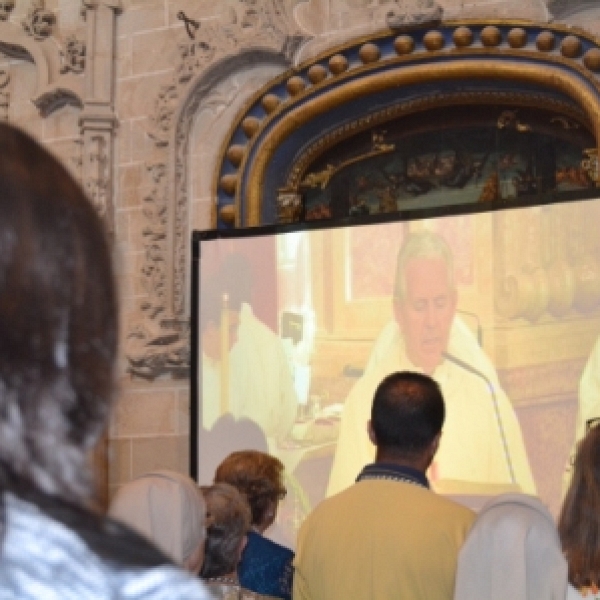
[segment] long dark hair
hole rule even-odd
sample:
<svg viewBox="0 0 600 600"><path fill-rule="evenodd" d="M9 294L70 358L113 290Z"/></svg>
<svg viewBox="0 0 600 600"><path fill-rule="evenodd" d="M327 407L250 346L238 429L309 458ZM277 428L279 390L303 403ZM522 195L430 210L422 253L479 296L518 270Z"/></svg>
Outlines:
<svg viewBox="0 0 600 600"><path fill-rule="evenodd" d="M569 564L569 583L578 588L596 586L600 585L600 427L596 426L590 429L579 445L575 459L572 480L563 504L558 525L563 551Z"/></svg>
<svg viewBox="0 0 600 600"><path fill-rule="evenodd" d="M106 426L114 388L114 366L117 344L117 308L109 246L100 218L80 187L56 159L27 135L11 126L0 125L0 489L17 491L25 488L84 505L93 491L88 455Z"/></svg>

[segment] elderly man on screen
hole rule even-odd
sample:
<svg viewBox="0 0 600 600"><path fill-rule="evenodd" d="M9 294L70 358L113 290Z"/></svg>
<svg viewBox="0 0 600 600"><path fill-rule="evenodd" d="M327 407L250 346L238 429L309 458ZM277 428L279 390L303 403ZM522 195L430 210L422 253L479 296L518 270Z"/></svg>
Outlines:
<svg viewBox="0 0 600 600"><path fill-rule="evenodd" d="M511 489L535 494L535 488L519 424L511 403L499 385L495 370L469 331L455 316L457 301L452 253L444 240L431 231L413 232L407 237L398 254L393 303L394 324L385 328L377 341L364 373L350 393L344 406L339 439L326 495L335 494L352 484L363 465L373 460L375 448L364 433L369 417L369 400L378 384L387 374L400 370L412 370L431 375L440 385L447 403L447 416L439 450L428 472L432 483L439 491L449 491L461 494L478 494Z"/></svg>

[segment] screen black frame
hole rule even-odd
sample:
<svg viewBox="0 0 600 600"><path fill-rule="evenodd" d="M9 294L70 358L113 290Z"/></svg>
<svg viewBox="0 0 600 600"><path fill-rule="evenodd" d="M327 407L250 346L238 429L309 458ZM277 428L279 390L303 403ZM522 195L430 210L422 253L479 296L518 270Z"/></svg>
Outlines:
<svg viewBox="0 0 600 600"><path fill-rule="evenodd" d="M414 209L370 216L348 217L341 219L327 219L280 224L273 224L256 227L202 230L193 230L191 237L191 250L192 254L190 282L191 286L190 337L190 433L189 455L190 475L194 480L198 480L199 417L200 411L201 369L199 369L199 335L200 263L202 242L219 239L256 237L312 230L347 228L357 226L393 222L407 222L432 218L493 212L590 200L598 200L600 196L600 187L564 192L549 192L533 196L522 197L516 200L472 203L428 208Z"/></svg>

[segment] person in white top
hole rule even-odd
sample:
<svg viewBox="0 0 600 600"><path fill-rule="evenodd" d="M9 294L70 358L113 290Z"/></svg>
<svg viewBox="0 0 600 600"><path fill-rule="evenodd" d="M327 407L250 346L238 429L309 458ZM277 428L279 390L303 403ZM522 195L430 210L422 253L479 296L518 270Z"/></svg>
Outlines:
<svg viewBox="0 0 600 600"><path fill-rule="evenodd" d="M459 554L454 600L563 600L567 592L567 564L562 552L559 538L554 521L548 510L538 498L522 494L503 494L489 500L479 513Z"/></svg>

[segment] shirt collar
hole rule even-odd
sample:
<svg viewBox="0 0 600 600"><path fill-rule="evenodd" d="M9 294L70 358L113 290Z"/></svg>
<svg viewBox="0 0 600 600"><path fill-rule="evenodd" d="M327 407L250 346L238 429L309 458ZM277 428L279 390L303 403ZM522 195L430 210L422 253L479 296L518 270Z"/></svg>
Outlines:
<svg viewBox="0 0 600 600"><path fill-rule="evenodd" d="M408 483L429 489L429 483L427 477L420 471L411 467L387 463L373 463L365 467L357 477L356 482L375 479L396 481L401 482Z"/></svg>

